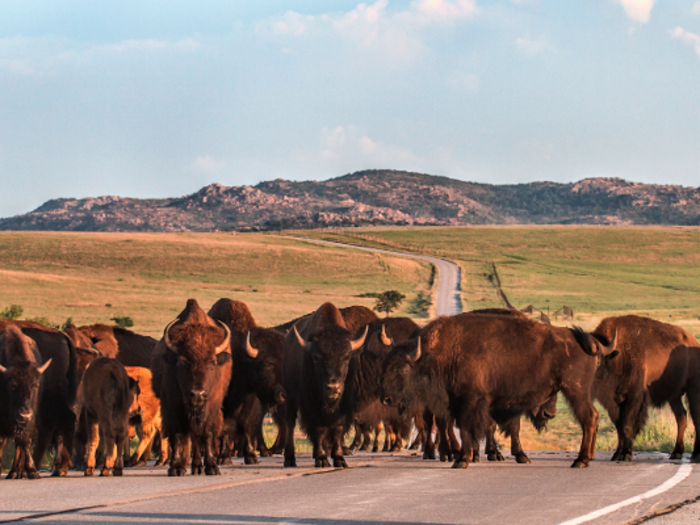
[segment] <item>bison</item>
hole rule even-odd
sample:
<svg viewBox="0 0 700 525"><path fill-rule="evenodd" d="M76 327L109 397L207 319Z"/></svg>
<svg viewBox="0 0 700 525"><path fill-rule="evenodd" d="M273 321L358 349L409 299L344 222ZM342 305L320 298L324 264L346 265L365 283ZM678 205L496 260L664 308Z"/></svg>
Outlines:
<svg viewBox="0 0 700 525"><path fill-rule="evenodd" d="M123 450L128 444L128 421L138 410L138 397L139 389L138 382L129 377L123 365L113 358L99 357L91 362L84 374L80 389L83 414L87 425L88 443L84 472L85 476L92 476L95 470L97 445L101 443L104 456L104 463L100 476L108 476L113 469L113 476L121 476L123 468Z"/></svg>
<svg viewBox="0 0 700 525"><path fill-rule="evenodd" d="M189 299L185 308L175 320L168 324L152 355L151 365L154 391L160 400L164 434L170 442L172 453L171 463L168 472L168 476L180 476L186 473L187 452L190 439L194 448L194 459L192 463L192 474L220 475L213 452L213 447L221 432L223 423L222 408L223 400L231 378L230 330L226 325L209 317L194 299ZM201 459L202 448L205 454L204 466Z"/></svg>
<svg viewBox="0 0 700 525"><path fill-rule="evenodd" d="M598 413L593 404L591 392L597 366L602 357L614 354L615 341L606 346L579 329L555 328L512 317L467 314L435 319L421 330L416 338L397 345L391 351L383 363L382 390L383 402L404 411L416 402L423 403L439 417L452 418L458 426L462 445L453 465L454 468L466 468L471 455L493 420L502 423L521 413L536 410L560 390L566 397L583 432L580 452L572 467L586 467L593 458L598 419Z"/></svg>
<svg viewBox="0 0 700 525"><path fill-rule="evenodd" d="M23 333L35 341L43 363L51 361L51 365L42 376L42 385L38 400L35 422L37 436L32 459L36 465L40 464L49 445L53 445L56 450L52 476L66 476L70 465L76 421L77 368L75 347L69 337L59 331L31 321L14 321L0 320L0 333L13 325L19 327Z"/></svg>
<svg viewBox="0 0 700 525"><path fill-rule="evenodd" d="M168 440L162 434L162 420L160 403L152 389L152 375L149 369L142 367L125 367L127 375L139 384L138 407L138 416L130 420L130 425L133 420L137 418L136 424L139 443L134 453L130 457L126 466L140 466L145 465L150 456L150 452L157 434L161 434L160 440L159 455L156 466L164 465L168 455Z"/></svg>
<svg viewBox="0 0 700 525"><path fill-rule="evenodd" d="M16 326L10 324L0 336L0 458L8 440L14 438L15 444L14 462L7 476L8 480L21 478L36 479L40 477L30 452L42 376L51 363L51 358L42 364L42 359L35 341L26 335Z"/></svg>
<svg viewBox="0 0 700 525"><path fill-rule="evenodd" d="M330 303L324 303L313 315L297 322L288 333L285 341L283 363L283 372L285 387L287 393L286 412L287 438L285 448L285 467L295 467L296 463L293 434L297 415L299 411L302 426L313 443L313 452L316 467L329 467L326 449L329 443L334 467L348 467L343 455L341 440L346 430L352 424L354 413L353 385L356 367L355 357L362 347L367 331L360 338L352 339L352 333L348 330L340 310Z"/></svg>
<svg viewBox="0 0 700 525"><path fill-rule="evenodd" d="M231 330L231 351L233 362L232 378L223 405L223 411L226 425L235 436L239 450L243 450L244 464L258 464L255 452L255 444L261 441L258 432L261 426L264 413L284 402L285 398L282 376L282 355L285 337L277 330L258 327L248 307L243 302L222 298L213 305L208 314L212 318L225 324ZM224 447L222 461L226 461L231 452L228 447ZM258 444L264 446L264 442Z"/></svg>
<svg viewBox="0 0 700 525"><path fill-rule="evenodd" d="M620 355L614 360L606 359L597 372L594 387L594 396L605 408L616 428L618 436L618 446L611 460L618 461L631 461L633 441L645 423L649 405L659 407L669 402L677 422L677 438L670 459L681 459L685 449L683 438L687 420L681 397L686 393L692 418L697 429L700 424L700 342L683 328L635 315L605 318L592 333L601 341L610 342L617 333ZM700 434L696 432L691 462L700 462Z"/></svg>
<svg viewBox="0 0 700 525"><path fill-rule="evenodd" d="M78 330L92 342L92 347L99 351L102 356L116 358L125 366L139 366L149 368L151 361L151 355L157 342L153 337L141 335L121 327L100 324L80 326Z"/></svg>

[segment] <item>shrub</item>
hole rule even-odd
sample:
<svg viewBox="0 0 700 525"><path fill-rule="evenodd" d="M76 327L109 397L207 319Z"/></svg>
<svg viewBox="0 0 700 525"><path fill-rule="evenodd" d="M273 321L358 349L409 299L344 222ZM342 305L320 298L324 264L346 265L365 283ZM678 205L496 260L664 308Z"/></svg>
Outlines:
<svg viewBox="0 0 700 525"><path fill-rule="evenodd" d="M0 312L0 318L10 320L17 320L22 316L23 312L23 308L19 305L11 305Z"/></svg>
<svg viewBox="0 0 700 525"><path fill-rule="evenodd" d="M405 297L405 295L395 290L382 292L378 297L374 309L379 312L385 312L388 316L393 311L399 308L400 305Z"/></svg>
<svg viewBox="0 0 700 525"><path fill-rule="evenodd" d="M43 316L39 316L29 319L26 320L31 321L32 321L51 328L59 329L59 325L51 322L50 321L47 317Z"/></svg>
<svg viewBox="0 0 700 525"><path fill-rule="evenodd" d="M119 327L124 328L129 328L133 326L134 325L134 321L128 316L116 316L109 319L115 322Z"/></svg>
<svg viewBox="0 0 700 525"><path fill-rule="evenodd" d="M412 302L408 309L408 313L414 315L421 317L427 317L429 314L429 310L432 305L432 302L428 296L420 291Z"/></svg>

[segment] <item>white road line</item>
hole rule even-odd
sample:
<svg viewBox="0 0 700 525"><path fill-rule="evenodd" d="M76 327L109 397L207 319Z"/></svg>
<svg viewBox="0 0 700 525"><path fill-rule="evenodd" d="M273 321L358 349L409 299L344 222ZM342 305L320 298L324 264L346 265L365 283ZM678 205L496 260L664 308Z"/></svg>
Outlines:
<svg viewBox="0 0 700 525"><path fill-rule="evenodd" d="M675 475L659 486L653 489L636 496L629 498L618 503L613 504L579 517L561 523L558 525L576 525L590 521L618 510L624 507L658 495L671 489L689 476L692 470L692 464L682 464L679 468Z"/></svg>

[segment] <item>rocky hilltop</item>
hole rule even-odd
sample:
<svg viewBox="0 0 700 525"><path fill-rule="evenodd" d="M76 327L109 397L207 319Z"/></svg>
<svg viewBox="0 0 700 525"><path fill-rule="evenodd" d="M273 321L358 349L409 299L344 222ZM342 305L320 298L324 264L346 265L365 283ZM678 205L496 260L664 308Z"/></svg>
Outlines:
<svg viewBox="0 0 700 525"><path fill-rule="evenodd" d="M227 187L219 184L210 185L193 194L178 198L156 199L138 199L109 196L96 198L51 200L30 213L0 220L0 230L101 231L147 231L158 232L236 230L264 230L364 225L562 224L657 224L700 225L700 188L634 183L615 178L593 178L570 184L545 182L511 185L476 184L438 176L388 170L368 170L325 181L296 182L279 179L252 186Z"/></svg>

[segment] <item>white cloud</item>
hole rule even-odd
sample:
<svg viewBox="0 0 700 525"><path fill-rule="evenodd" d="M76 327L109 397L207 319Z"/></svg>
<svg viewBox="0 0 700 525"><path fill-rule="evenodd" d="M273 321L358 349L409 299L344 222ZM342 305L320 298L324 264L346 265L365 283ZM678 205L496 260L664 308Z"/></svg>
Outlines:
<svg viewBox="0 0 700 525"><path fill-rule="evenodd" d="M695 1L697 2L694 2L691 12L693 15L697 15L700 16L700 1Z"/></svg>
<svg viewBox="0 0 700 525"><path fill-rule="evenodd" d="M648 23L650 18L650 13L656 0L618 0L623 7L628 18L637 23Z"/></svg>
<svg viewBox="0 0 700 525"><path fill-rule="evenodd" d="M226 164L222 161L217 160L208 155L196 157L191 166L195 170L209 173L213 172L217 172L221 170Z"/></svg>
<svg viewBox="0 0 700 525"><path fill-rule="evenodd" d="M678 39L688 45L693 47L697 55L700 57L700 35L690 32L685 30L679 26L670 31L672 38Z"/></svg>
<svg viewBox="0 0 700 525"><path fill-rule="evenodd" d="M524 54L532 56L540 54L547 50L550 45L544 36L537 37L539 38L522 37L516 39L516 45L518 50Z"/></svg>

